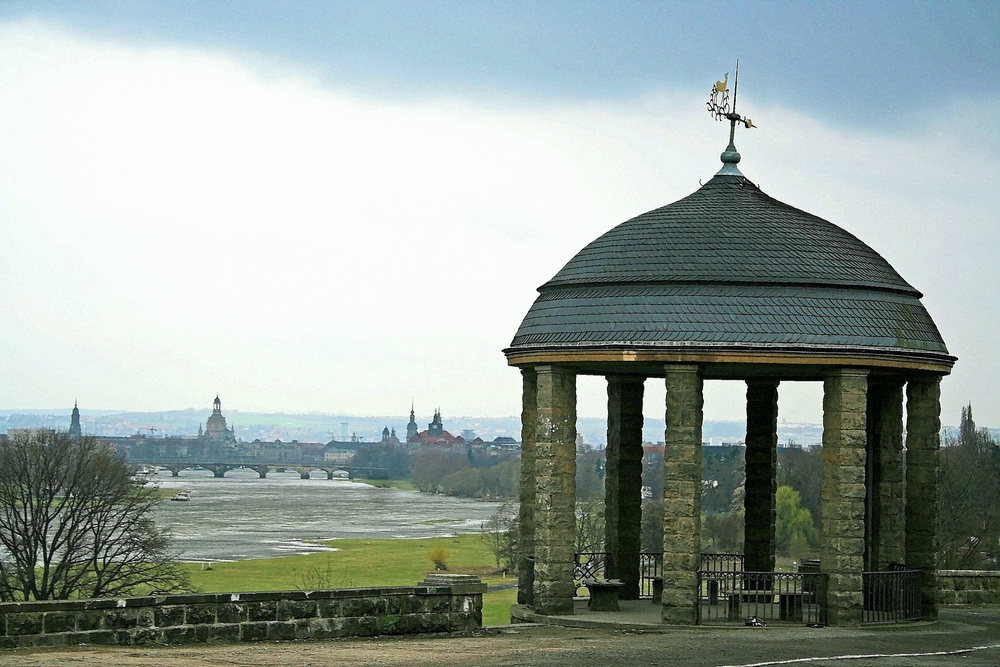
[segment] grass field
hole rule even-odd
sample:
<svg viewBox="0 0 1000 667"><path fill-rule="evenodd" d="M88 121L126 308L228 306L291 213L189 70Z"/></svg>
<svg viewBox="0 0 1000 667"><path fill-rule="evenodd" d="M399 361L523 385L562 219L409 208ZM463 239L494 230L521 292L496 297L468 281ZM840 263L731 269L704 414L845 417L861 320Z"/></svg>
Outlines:
<svg viewBox="0 0 1000 667"><path fill-rule="evenodd" d="M425 573L435 570L431 555L442 556L449 572L476 575L489 584L500 584L506 580L496 573L495 559L482 535L463 535L453 537L413 540L388 539L384 540L350 539L324 542L338 551L278 558L212 563L210 569L199 563L186 564L194 586L201 592L236 592L368 587L379 586L412 586L423 580ZM509 623L509 609L516 599L516 589L507 589L484 595L484 626Z"/></svg>

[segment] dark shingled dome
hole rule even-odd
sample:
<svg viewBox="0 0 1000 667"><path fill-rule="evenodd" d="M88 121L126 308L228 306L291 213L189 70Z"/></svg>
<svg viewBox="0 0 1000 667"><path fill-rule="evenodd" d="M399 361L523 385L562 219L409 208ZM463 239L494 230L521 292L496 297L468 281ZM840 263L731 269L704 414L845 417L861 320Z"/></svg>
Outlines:
<svg viewBox="0 0 1000 667"><path fill-rule="evenodd" d="M629 348L633 349L696 348L730 349L779 348L783 350L913 354L949 365L953 362L936 326L920 302L920 295L876 252L848 232L827 221L773 199L737 172L716 176L690 196L620 224L585 247L545 285L517 331L507 355L534 350Z"/></svg>

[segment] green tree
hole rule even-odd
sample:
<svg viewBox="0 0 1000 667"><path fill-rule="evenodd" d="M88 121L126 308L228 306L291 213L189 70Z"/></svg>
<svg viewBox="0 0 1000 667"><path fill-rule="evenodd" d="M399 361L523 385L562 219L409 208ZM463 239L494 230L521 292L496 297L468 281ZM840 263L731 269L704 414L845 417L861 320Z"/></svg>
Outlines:
<svg viewBox="0 0 1000 667"><path fill-rule="evenodd" d="M798 447L793 441L789 441L787 446L778 449L777 485L793 487L800 495L800 505L811 512L814 523L818 528L821 520L822 500L822 446Z"/></svg>
<svg viewBox="0 0 1000 667"><path fill-rule="evenodd" d="M411 474L411 455L408 446L382 443L366 443L359 446L352 459L351 466L357 468L369 468L385 470L384 474L375 471L374 475L381 474L390 479L408 479Z"/></svg>
<svg viewBox="0 0 1000 667"><path fill-rule="evenodd" d="M664 504L661 496L643 499L641 506L640 541L641 545L641 550L645 552L663 552L663 534Z"/></svg>
<svg viewBox="0 0 1000 667"><path fill-rule="evenodd" d="M727 445L723 446L703 448L703 473L702 512L713 514L727 514L738 510L741 504L736 502L737 490L741 488L745 480L745 446Z"/></svg>
<svg viewBox="0 0 1000 667"><path fill-rule="evenodd" d="M744 513L741 507L740 509L727 512L704 514L702 518L702 544L705 551L717 553L738 553L742 552L744 540Z"/></svg>
<svg viewBox="0 0 1000 667"><path fill-rule="evenodd" d="M520 461L504 458L489 467L480 468L484 495L499 498L517 498L519 493L520 469Z"/></svg>
<svg viewBox="0 0 1000 667"><path fill-rule="evenodd" d="M577 450L576 495L578 500L584 500L594 498L604 498L604 480L606 471L605 450L601 450L585 445L580 445Z"/></svg>
<svg viewBox="0 0 1000 667"><path fill-rule="evenodd" d="M467 467L456 471L448 475L441 480L439 487L442 492L447 495L454 496L472 498L484 495L482 474L480 470L472 467Z"/></svg>
<svg viewBox="0 0 1000 667"><path fill-rule="evenodd" d="M0 443L0 600L7 601L110 597L154 590L177 591L188 588L188 582L170 549L170 534L155 525L151 514L158 501L153 488L133 479L128 464L110 448L90 438L78 439L48 430L16 432Z"/></svg>
<svg viewBox="0 0 1000 667"><path fill-rule="evenodd" d="M800 493L789 486L779 486L776 492L775 499L776 519L775 534L776 552L783 555L801 556L810 552L814 549L817 541L817 533L811 512L800 505Z"/></svg>
<svg viewBox="0 0 1000 667"><path fill-rule="evenodd" d="M442 490L442 485L446 477L461 470L472 467L464 449L438 446L425 446L413 456L412 475L413 482L421 491L430 492L437 492Z"/></svg>

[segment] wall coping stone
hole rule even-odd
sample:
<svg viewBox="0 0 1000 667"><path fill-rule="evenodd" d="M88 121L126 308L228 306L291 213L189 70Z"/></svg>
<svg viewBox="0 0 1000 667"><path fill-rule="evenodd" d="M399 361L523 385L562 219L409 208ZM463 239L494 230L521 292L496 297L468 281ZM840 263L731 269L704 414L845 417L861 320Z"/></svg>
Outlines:
<svg viewBox="0 0 1000 667"><path fill-rule="evenodd" d="M414 595L435 595L485 593L488 587L474 575L451 575L472 577L468 579L457 579L451 584L436 580L411 587L382 587L339 589L327 589L312 591L285 591L164 595L124 598L11 602L0 603L0 614L36 612L69 611L86 611L111 609L155 607L179 605L220 604L239 602L301 601L360 598L387 596Z"/></svg>

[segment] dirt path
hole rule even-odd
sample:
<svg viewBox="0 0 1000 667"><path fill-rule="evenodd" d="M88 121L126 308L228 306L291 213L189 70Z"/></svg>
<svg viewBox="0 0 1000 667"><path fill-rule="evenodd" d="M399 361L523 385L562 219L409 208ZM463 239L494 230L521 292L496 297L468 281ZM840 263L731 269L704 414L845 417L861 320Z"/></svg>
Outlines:
<svg viewBox="0 0 1000 667"><path fill-rule="evenodd" d="M538 667L600 667L604 665L709 667L761 665L780 665L840 667L938 667L942 666L993 667L1000 665L1000 609L945 610L939 623L917 627L902 626L867 629L749 628L717 630L705 628L648 633L524 626L490 630L467 636L419 636L415 637L225 645L133 647L82 647L0 651L0 665L27 667L103 667L109 665L126 667L277 666L317 667L430 665L444 667L515 666Z"/></svg>

